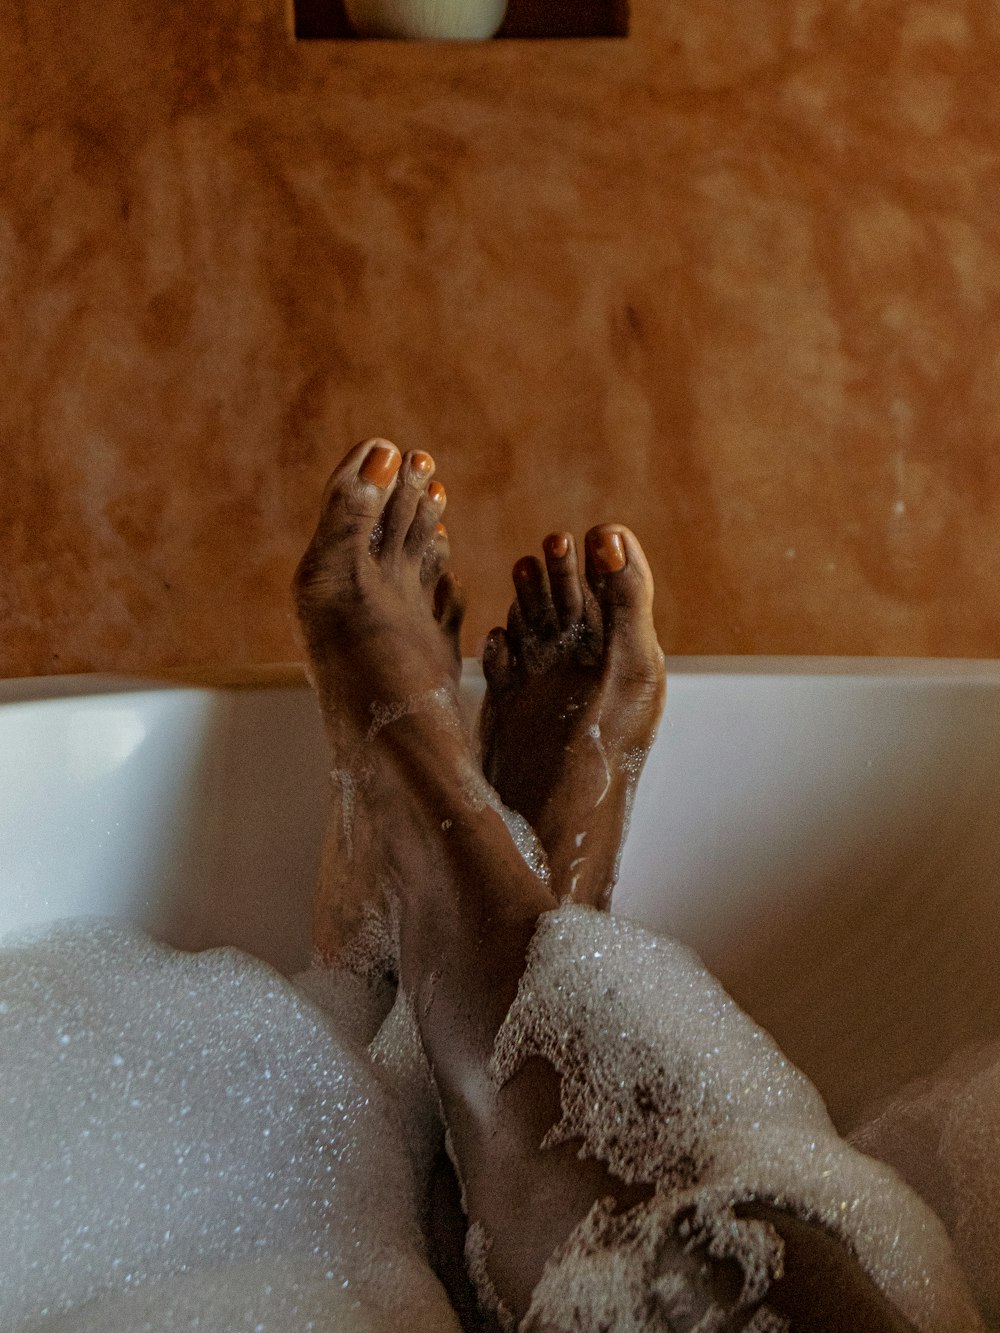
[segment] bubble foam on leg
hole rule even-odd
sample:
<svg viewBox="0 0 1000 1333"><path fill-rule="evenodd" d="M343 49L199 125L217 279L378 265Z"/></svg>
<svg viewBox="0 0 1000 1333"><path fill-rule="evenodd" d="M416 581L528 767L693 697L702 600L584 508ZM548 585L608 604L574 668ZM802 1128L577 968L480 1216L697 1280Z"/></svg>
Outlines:
<svg viewBox="0 0 1000 1333"><path fill-rule="evenodd" d="M0 952L0 1125L0 1232L6 1239L0 1272L0 1328L15 1330L43 1323L80 1330L265 1329L270 1333L326 1329L457 1329L444 1293L425 1262L417 1190L396 1100L356 1039L372 1026L364 988L355 976L329 991L329 1014L272 969L232 949L181 954L119 924L93 923L9 943Z"/></svg>
<svg viewBox="0 0 1000 1333"><path fill-rule="evenodd" d="M838 1137L815 1088L783 1056L771 1038L742 1012L689 951L634 924L579 905L565 905L540 917L518 993L496 1040L492 1069L498 1083L506 1082L532 1055L547 1059L561 1075L561 1119L546 1138L549 1145L574 1139L624 1182L655 1185L655 1197L635 1211L636 1263L656 1260L658 1228L695 1215L705 1236L733 1234L746 1281L760 1261L758 1233L736 1219L733 1207L755 1199L786 1209L837 1234L889 1299L922 1331L952 1333L982 1328L940 1223L891 1170L853 1150ZM578 1306L586 1293L603 1308L614 1266L587 1237L600 1239L600 1220L595 1213L550 1263L525 1327L568 1328L558 1310ZM630 1309L633 1267L621 1270L619 1290L622 1311ZM647 1327L622 1316L621 1330Z"/></svg>

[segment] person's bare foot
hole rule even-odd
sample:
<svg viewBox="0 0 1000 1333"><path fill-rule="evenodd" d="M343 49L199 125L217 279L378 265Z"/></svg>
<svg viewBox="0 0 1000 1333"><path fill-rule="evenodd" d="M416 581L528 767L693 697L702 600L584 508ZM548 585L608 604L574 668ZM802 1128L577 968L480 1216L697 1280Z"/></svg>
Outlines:
<svg viewBox="0 0 1000 1333"><path fill-rule="evenodd" d="M374 439L355 446L342 460L328 482L316 531L296 571L293 588L297 612L334 760L331 802L319 885L314 904L314 946L326 960L338 959L364 929L376 929L384 914L384 889L393 864L392 840L383 838L380 823L370 815L380 778L374 741L382 729L409 712L431 709L440 712L443 726L457 726L456 691L461 665L459 635L465 603L456 577L445 569L449 549L441 517L445 502L444 487L433 480L434 460L422 451L403 454L389 441Z"/></svg>
<svg viewBox="0 0 1000 1333"><path fill-rule="evenodd" d="M488 688L479 722L483 770L505 804L523 816L537 833L549 861L555 895L606 908L613 886L632 793L655 733L665 695L665 665L652 620L653 577L636 537L622 525L599 525L586 536L586 580L581 577L572 536L553 532L544 541L545 564L529 555L516 562L513 573L516 594L506 628L490 631L482 659Z"/></svg>

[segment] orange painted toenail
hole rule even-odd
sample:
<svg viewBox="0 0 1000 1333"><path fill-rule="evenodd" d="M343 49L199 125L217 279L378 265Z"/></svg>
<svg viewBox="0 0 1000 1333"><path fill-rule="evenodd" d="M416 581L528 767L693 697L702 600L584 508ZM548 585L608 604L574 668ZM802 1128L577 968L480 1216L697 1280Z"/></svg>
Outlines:
<svg viewBox="0 0 1000 1333"><path fill-rule="evenodd" d="M433 503L443 503L446 496L445 488L441 483L434 481L428 487L427 495Z"/></svg>
<svg viewBox="0 0 1000 1333"><path fill-rule="evenodd" d="M443 523L440 522L436 524L435 531L438 536L445 539L447 538L447 529Z"/></svg>
<svg viewBox="0 0 1000 1333"><path fill-rule="evenodd" d="M619 571L626 566L626 555L621 533L612 529L602 529L591 538L590 549L595 569L600 573L610 573Z"/></svg>
<svg viewBox="0 0 1000 1333"><path fill-rule="evenodd" d="M552 533L546 537L543 543L544 552L551 558L562 559L567 555L569 547L569 540L567 535L562 533Z"/></svg>
<svg viewBox="0 0 1000 1333"><path fill-rule="evenodd" d="M364 481L382 488L389 487L398 472L402 460L398 450L392 446L387 444L375 446L366 457L360 469L360 477Z"/></svg>
<svg viewBox="0 0 1000 1333"><path fill-rule="evenodd" d="M411 471L422 477L428 475L432 470L434 466L434 459L428 454L422 451L414 453L411 459Z"/></svg>
<svg viewBox="0 0 1000 1333"><path fill-rule="evenodd" d="M532 557L526 556L518 560L515 564L512 571L514 579L520 581L531 579L534 575L535 571L535 564Z"/></svg>

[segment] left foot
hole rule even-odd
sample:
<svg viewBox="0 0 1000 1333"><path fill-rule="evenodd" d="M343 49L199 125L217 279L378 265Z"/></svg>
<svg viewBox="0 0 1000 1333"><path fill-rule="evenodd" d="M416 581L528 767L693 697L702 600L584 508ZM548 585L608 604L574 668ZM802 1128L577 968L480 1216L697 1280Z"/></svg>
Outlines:
<svg viewBox="0 0 1000 1333"><path fill-rule="evenodd" d="M295 601L333 757L333 790L319 886L314 906L314 945L327 961L339 957L363 927L383 917L386 873L392 862L392 840L383 837L384 813L393 807L384 762L383 734L401 717L418 710L443 710L452 722L461 663L459 633L464 603L456 578L445 570L448 544L441 520L445 488L433 480L434 460L424 452L401 454L393 444L376 438L357 446L341 461L327 485L318 527L294 577Z"/></svg>
<svg viewBox="0 0 1000 1333"><path fill-rule="evenodd" d="M652 618L652 575L639 543L630 530L617 524L592 528L586 537L586 580L581 579L572 536L555 532L544 540L545 564L528 555L514 566L515 599L505 628L491 631L482 658L488 689L479 722L484 772L504 803L522 815L537 833L549 860L552 891L559 897L606 908L613 886L631 798L664 705L665 669Z"/></svg>

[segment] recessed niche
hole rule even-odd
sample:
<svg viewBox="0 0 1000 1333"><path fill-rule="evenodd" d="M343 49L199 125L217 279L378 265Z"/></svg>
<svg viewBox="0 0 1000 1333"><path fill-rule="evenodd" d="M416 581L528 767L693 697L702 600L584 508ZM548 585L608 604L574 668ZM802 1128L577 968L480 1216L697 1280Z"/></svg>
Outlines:
<svg viewBox="0 0 1000 1333"><path fill-rule="evenodd" d="M628 0L509 0L506 16L497 38L529 39L604 38L628 36ZM295 38L302 40L357 39L347 19L342 0L293 0Z"/></svg>

